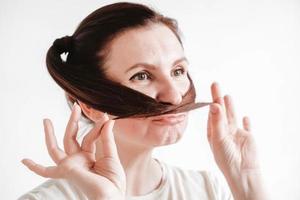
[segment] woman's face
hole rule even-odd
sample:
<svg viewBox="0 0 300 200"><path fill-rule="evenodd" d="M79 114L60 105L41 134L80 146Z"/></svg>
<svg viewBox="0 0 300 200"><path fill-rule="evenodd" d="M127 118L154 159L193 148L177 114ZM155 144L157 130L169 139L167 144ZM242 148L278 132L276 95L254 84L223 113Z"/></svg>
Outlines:
<svg viewBox="0 0 300 200"><path fill-rule="evenodd" d="M188 64L184 54L183 48L173 32L166 26L162 24L153 24L148 26L129 30L116 37L110 44L110 50L105 65L106 74L110 79L147 95L161 102L177 105L182 101L182 96L189 90L190 82L187 76ZM165 145L174 143L180 139L187 124L187 112L180 113L175 116L167 116L163 120L161 116L145 118L136 118L120 119L115 121L114 130L116 141L143 146L150 147Z"/></svg>

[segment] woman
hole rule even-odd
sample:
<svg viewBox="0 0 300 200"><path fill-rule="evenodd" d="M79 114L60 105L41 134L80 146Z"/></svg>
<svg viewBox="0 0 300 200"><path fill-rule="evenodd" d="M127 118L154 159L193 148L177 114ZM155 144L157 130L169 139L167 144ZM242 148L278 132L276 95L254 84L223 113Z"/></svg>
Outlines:
<svg viewBox="0 0 300 200"><path fill-rule="evenodd" d="M165 199L231 199L231 195L226 193L211 174L172 167L152 157L154 147L176 143L182 136L187 124L189 110L202 106L194 103L195 97L193 83L188 74L188 63L185 56L175 20L165 17L143 5L130 3L116 3L98 9L85 18L72 36L67 36L56 40L50 48L47 55L47 66L51 76L66 92L69 101L74 103L64 138L64 151L58 147L50 119L44 119L46 143L48 151L56 166L46 167L39 165L28 159L22 161L28 168L37 174L52 179L19 198L22 199ZM266 199L262 187L253 138L250 132L250 126L248 117L243 118L243 129L238 128L232 102L228 95L223 97L217 82L211 85L212 100L208 120L208 139L216 161L227 181L234 199ZM76 139L81 111L85 118L94 123L94 127L83 139L80 145ZM61 59L61 53L68 53L66 60Z"/></svg>

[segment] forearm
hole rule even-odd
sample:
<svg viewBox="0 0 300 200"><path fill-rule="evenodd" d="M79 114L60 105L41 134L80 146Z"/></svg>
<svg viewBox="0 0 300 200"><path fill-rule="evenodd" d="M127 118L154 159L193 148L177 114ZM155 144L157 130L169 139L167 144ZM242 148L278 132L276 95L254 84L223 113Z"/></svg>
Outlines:
<svg viewBox="0 0 300 200"><path fill-rule="evenodd" d="M259 170L247 170L239 174L229 175L225 176L226 179L235 200L266 200L268 199L266 191L263 182L261 174Z"/></svg>

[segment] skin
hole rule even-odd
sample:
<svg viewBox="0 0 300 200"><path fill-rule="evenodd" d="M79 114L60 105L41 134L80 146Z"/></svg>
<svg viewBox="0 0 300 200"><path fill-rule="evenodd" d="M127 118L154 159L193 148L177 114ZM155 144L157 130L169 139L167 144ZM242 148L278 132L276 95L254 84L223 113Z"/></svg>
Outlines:
<svg viewBox="0 0 300 200"><path fill-rule="evenodd" d="M179 141L187 125L188 113L182 122L174 125L164 125L153 123L154 118L138 119L129 119L109 120L114 116L109 116L80 102L80 105L74 104L64 139L64 151L57 146L52 124L48 118L44 120L46 143L49 154L57 166L47 167L39 165L28 159L24 159L23 163L30 169L41 176L53 178L66 178L75 184L91 199L123 199L127 195L143 195L149 193L159 186L162 176L160 165L152 157L152 152L155 147L172 144ZM161 101L171 103L175 105L181 103L182 95L189 89L189 81L186 74L188 65L181 45L171 30L161 24L152 24L147 26L127 31L118 36L111 42L109 52L105 66L106 74L113 80L148 95ZM257 160L255 143L251 131L249 118L243 117L243 128L238 128L232 100L228 95L222 96L218 83L213 83L211 87L212 102L208 118L207 135L216 162L223 173L226 179L235 199L266 199L261 182ZM82 144L78 144L76 137L81 110L95 123L95 127L84 137ZM138 63L144 63L129 71L127 70ZM155 66L150 70L149 65Z"/></svg>
<svg viewBox="0 0 300 200"><path fill-rule="evenodd" d="M175 35L166 26L160 25L153 25L151 26L127 31L112 41L109 54L105 65L106 73L109 78L126 86L139 91L160 101L171 103L175 105L180 103L183 95L187 92L190 84L186 73L188 69L188 64L181 45ZM153 118L141 119L121 119L116 121L113 130L115 137L121 162L126 174L127 180L127 195L140 195L148 193L158 187L162 176L161 168L151 155L154 147L172 144L177 142L182 136L187 124L187 116L184 121L175 125L160 125L153 123ZM81 103L80 104L84 112L94 121L102 114L98 111L90 108ZM149 69L148 65L152 65L156 69ZM132 66L136 66L139 64L137 67L128 71ZM145 73L135 76L132 80L131 78L138 73ZM146 183L141 185L141 182Z"/></svg>

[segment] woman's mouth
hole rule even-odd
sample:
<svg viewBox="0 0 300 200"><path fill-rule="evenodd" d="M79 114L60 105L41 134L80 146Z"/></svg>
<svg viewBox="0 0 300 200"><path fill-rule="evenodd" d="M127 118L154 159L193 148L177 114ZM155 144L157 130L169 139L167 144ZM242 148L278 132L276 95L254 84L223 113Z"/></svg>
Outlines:
<svg viewBox="0 0 300 200"><path fill-rule="evenodd" d="M152 117L149 118L151 119L153 123L161 125L174 125L179 123L185 120L186 114L187 113L180 113L176 114L168 114Z"/></svg>

